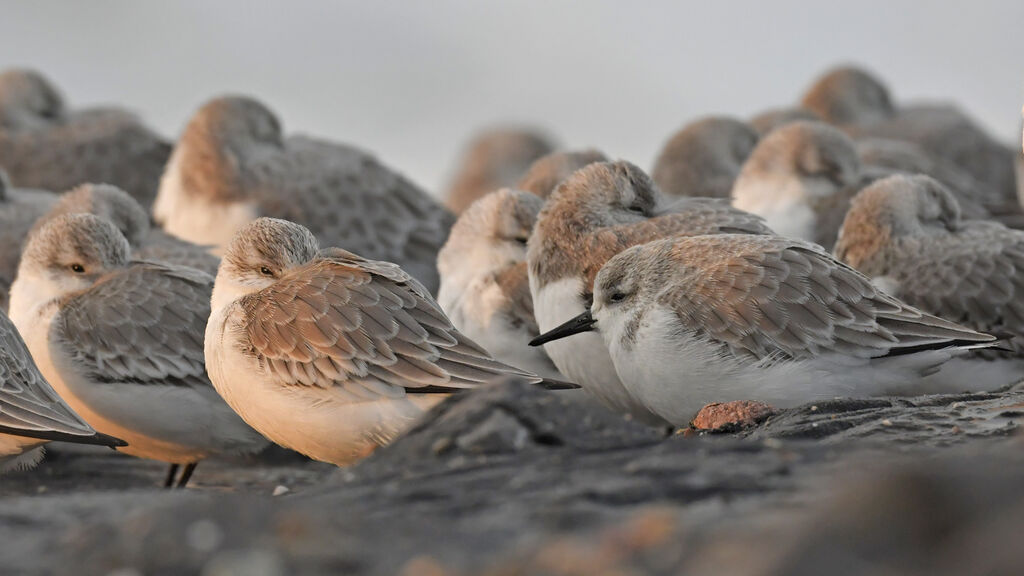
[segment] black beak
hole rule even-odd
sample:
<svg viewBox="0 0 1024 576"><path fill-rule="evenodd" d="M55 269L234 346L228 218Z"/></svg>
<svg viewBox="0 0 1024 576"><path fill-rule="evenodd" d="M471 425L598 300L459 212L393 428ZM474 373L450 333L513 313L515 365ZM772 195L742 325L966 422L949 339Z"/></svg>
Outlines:
<svg viewBox="0 0 1024 576"><path fill-rule="evenodd" d="M570 336L578 333L590 331L595 329L596 321L589 310L547 332L536 337L529 342L529 346L539 346L549 342Z"/></svg>

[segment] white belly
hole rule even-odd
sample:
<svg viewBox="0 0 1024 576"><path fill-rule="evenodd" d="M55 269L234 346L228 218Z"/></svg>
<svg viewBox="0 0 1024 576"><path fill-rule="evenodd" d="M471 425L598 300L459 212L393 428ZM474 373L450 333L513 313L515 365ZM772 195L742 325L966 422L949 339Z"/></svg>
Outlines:
<svg viewBox="0 0 1024 576"><path fill-rule="evenodd" d="M789 190L784 187L780 190L780 184L765 182L762 186L744 182L734 193L732 205L737 208L761 216L769 227L777 234L785 237L805 239L812 242L815 240L816 216L804 199L796 190L791 193L782 193L781 190Z"/></svg>
<svg viewBox="0 0 1024 576"><path fill-rule="evenodd" d="M347 465L371 453L376 447L388 443L417 421L424 412L444 399L444 395L408 395L403 397L353 403L350 396L335 390L300 385L292 386L282 385L262 370L257 361L238 351L232 338L224 334L224 311L213 312L207 329L206 352L208 372L217 390L224 399L247 423L274 442L318 460L339 465Z"/></svg>
<svg viewBox="0 0 1024 576"><path fill-rule="evenodd" d="M154 217L166 232L180 238L197 244L215 247L211 251L218 256L222 256L223 251L239 229L260 216L254 205L242 202L232 203L211 203L199 195L188 196L183 189L178 166L177 152L171 158L161 180L160 186L153 208Z"/></svg>
<svg viewBox="0 0 1024 576"><path fill-rule="evenodd" d="M556 366L569 380L579 385L613 409L631 414L642 421L654 424L662 424L661 419L634 399L622 384L603 339L598 332L586 332L545 344L545 350ZM579 297L583 289L583 281L577 278L566 278L539 288L534 294L535 315L541 334L584 312L585 308Z"/></svg>
<svg viewBox="0 0 1024 576"><path fill-rule="evenodd" d="M514 327L503 311L508 305L502 292L495 283L484 278L477 278L464 284L446 279L442 282L437 301L458 330L489 352L493 357L509 365L549 378L564 379L542 348L529 346L528 342L535 336L526 326Z"/></svg>
<svg viewBox="0 0 1024 576"><path fill-rule="evenodd" d="M949 361L957 352L950 350L925 352L872 360L834 355L826 355L802 361L757 362L724 353L714 344L692 337L680 337L681 330L671 310L659 307L650 311L636 333L636 344L631 348L622 347L617 333L606 334L619 376L630 393L649 409L677 426L686 426L698 410L709 403L742 400L763 401L779 409L839 397L862 397L893 394L916 394L950 390L941 380L931 385L925 376Z"/></svg>
<svg viewBox="0 0 1024 576"><path fill-rule="evenodd" d="M53 316L49 314L32 323L25 340L41 372L70 407L98 431L125 440L129 445L118 450L130 455L175 463L195 462L213 454L255 452L266 445L266 441L239 418L219 399L214 391L172 386L107 383L93 383L80 376L68 357L49 343L49 329Z"/></svg>

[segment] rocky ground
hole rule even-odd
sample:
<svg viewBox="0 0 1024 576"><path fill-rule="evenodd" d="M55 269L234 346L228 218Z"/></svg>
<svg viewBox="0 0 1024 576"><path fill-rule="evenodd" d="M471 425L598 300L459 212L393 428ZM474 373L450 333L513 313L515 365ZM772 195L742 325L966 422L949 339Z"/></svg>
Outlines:
<svg viewBox="0 0 1024 576"><path fill-rule="evenodd" d="M516 382L453 397L404 437L353 468L343 470L282 453L246 461L202 463L188 490L162 490L164 466L107 452L54 446L40 468L0 478L0 574L224 575L349 574L462 575L732 574L737 575L1021 574L1024 551L1017 543L1024 518L1024 444L1015 424L1024 413L1024 387L991 394L831 401L770 414L753 412L760 424L745 427L726 423L716 434L691 430L673 434L640 426L581 401L575 393L550 393Z"/></svg>

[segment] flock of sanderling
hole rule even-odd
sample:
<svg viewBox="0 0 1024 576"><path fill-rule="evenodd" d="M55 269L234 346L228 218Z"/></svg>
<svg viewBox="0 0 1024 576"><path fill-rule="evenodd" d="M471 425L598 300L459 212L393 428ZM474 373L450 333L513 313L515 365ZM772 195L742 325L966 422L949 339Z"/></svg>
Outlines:
<svg viewBox="0 0 1024 576"><path fill-rule="evenodd" d="M114 109L69 110L58 91L38 73L17 69L0 74L0 304L9 314L0 314L0 471L37 463L47 440L98 444L171 464L166 484L186 485L197 463L208 456L257 452L273 442L321 461L346 466L392 440L449 394L513 375L552 389L581 387L611 408L653 425L684 426L708 403L757 400L781 407L839 396L900 394L996 388L1020 379L1024 369L1024 231L1017 191L1018 153L991 138L956 107L944 105L897 106L883 84L864 70L846 67L827 72L808 89L798 106L769 110L749 121L713 116L693 122L669 138L650 173L593 149L558 152L546 137L524 129L484 132L468 149L443 207L413 183L357 148L304 136L286 136L273 112L253 98L233 96L214 98L193 114L173 148L129 113Z"/></svg>

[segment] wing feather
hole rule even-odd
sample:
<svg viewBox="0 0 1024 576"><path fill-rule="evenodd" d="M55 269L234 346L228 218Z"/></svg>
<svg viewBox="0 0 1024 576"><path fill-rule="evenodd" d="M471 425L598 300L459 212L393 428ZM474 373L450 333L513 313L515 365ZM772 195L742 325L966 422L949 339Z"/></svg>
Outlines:
<svg viewBox="0 0 1024 576"><path fill-rule="evenodd" d="M40 373L17 330L4 313L0 312L0 425L12 429L40 432L53 431L76 436L92 436L96 432L62 400Z"/></svg>
<svg viewBox="0 0 1024 576"><path fill-rule="evenodd" d="M209 316L213 278L199 270L155 263L139 262L101 278L89 289L71 296L62 302L61 311L54 319L54 330L59 343L89 375L99 382L130 382L138 384L173 384L200 387L212 386L205 372L203 341L206 322Z"/></svg>
<svg viewBox="0 0 1024 576"><path fill-rule="evenodd" d="M252 351L273 374L286 384L339 388L362 400L401 395L408 389L434 389L449 390L472 387L504 375L533 376L492 359L484 350L459 334L422 285L393 264L367 260L341 250L331 250L310 264L291 272L266 289L243 298L240 303L239 329Z"/></svg>
<svg viewBox="0 0 1024 576"><path fill-rule="evenodd" d="M995 338L924 313L877 290L865 276L838 262L814 244L774 236L720 235L663 240L666 257L680 264L658 300L675 310L685 329L718 342L734 352L759 359L780 358L802 359L831 351L870 359L921 346L950 346L957 342L991 342Z"/></svg>

